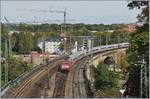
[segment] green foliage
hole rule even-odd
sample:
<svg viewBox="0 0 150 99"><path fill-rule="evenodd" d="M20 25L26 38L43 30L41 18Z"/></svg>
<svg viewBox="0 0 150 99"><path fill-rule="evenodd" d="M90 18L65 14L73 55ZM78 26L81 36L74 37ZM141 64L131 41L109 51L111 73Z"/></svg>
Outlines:
<svg viewBox="0 0 150 99"><path fill-rule="evenodd" d="M59 46L60 51L63 51L64 50L64 46L62 42Z"/></svg>
<svg viewBox="0 0 150 99"><path fill-rule="evenodd" d="M7 29L5 25L1 23L1 46L2 56L4 56L3 53L5 49L5 40L7 32Z"/></svg>
<svg viewBox="0 0 150 99"><path fill-rule="evenodd" d="M36 46L36 47L33 48L32 51L37 51L38 53L42 53L42 49L40 49L40 48Z"/></svg>
<svg viewBox="0 0 150 99"><path fill-rule="evenodd" d="M148 1L133 1L129 3L128 6L128 7L132 9L138 7L139 9L142 8L142 12L138 15L140 15L140 19L138 18L141 23L142 21L143 25L143 26L138 29L135 33L132 33L129 35L130 37L129 41L131 45L130 50L131 52L136 53L136 56L134 57L143 56L144 56L144 58L146 61L147 65L149 64L149 60L147 59L149 59L148 54L149 56L149 49L148 51L149 47L148 49L149 45L149 22L148 24L149 20L148 22L149 18L149 11L148 7L149 9Z"/></svg>
<svg viewBox="0 0 150 99"><path fill-rule="evenodd" d="M23 73L23 72L28 71L32 68L32 65L28 63L19 61L14 57L12 56L7 59L8 61L8 78L9 82L11 80L13 80ZM1 71L2 73L1 80L4 85L5 71L5 64L6 63L2 62L1 67L2 70Z"/></svg>
<svg viewBox="0 0 150 99"><path fill-rule="evenodd" d="M149 41L148 32L144 32L142 33L138 33L130 38L130 43L132 46L131 47L131 51L134 51L142 55L143 54L147 55L145 53L147 50L148 52L148 45Z"/></svg>
<svg viewBox="0 0 150 99"><path fill-rule="evenodd" d="M33 39L32 34L27 32L28 33L22 32L16 35L17 40L13 49L13 51L18 52L20 54L29 54L31 50L33 47Z"/></svg>
<svg viewBox="0 0 150 99"><path fill-rule="evenodd" d="M2 87L5 83L3 79L2 78L0 82L0 83Z"/></svg>
<svg viewBox="0 0 150 99"><path fill-rule="evenodd" d="M36 47L39 41L38 41L41 37L42 39L43 34L39 32L38 31L34 37L33 35L33 42L34 40L33 44L34 42L33 46Z"/></svg>
<svg viewBox="0 0 150 99"><path fill-rule="evenodd" d="M87 36L91 35L91 34L85 26L83 26L82 28L81 26L80 32L79 30L80 35Z"/></svg>
<svg viewBox="0 0 150 99"><path fill-rule="evenodd" d="M138 7L138 8L142 8L142 12L138 15L138 18L139 22L143 23L143 26L138 29L135 33L131 33L129 36L130 49L129 56L129 62L130 64L128 68L129 75L128 79L126 83L126 93L132 96L139 97L140 97L140 82L141 78L140 74L141 64L135 65L136 64L144 59L146 63L147 68L149 68L149 6L148 1L131 1L128 5L128 7L132 9ZM147 70L147 76L149 79L149 70ZM144 87L150 87L148 86L150 85L146 86ZM146 83L148 83L147 81Z"/></svg>
<svg viewBox="0 0 150 99"><path fill-rule="evenodd" d="M101 45L105 45L107 40L107 44L114 44L119 42L120 43L128 40L128 35L129 34L125 33L114 31L113 33L105 32L97 32L94 34L98 37L102 36L101 37Z"/></svg>
<svg viewBox="0 0 150 99"><path fill-rule="evenodd" d="M148 32L142 32L140 33L136 33L130 37L130 44L131 44L129 56L128 59L129 57L129 62L130 64L128 70L129 74L129 78L128 78L126 86L127 86L127 90L126 92L131 95L133 96L140 97L140 86L139 88L140 84L140 78L141 80L140 71L140 65L136 66L135 64L141 61L142 61L143 57L146 63L147 68L150 68L149 67L149 43ZM147 77L149 77L149 70L147 69Z"/></svg>
<svg viewBox="0 0 150 99"><path fill-rule="evenodd" d="M12 24L13 30L18 31L21 33L16 33L12 34L12 41L11 39L12 44L12 48L13 52L17 53L18 54L26 54L30 53L31 50L36 48L40 38L45 37L56 37L54 38L60 37L60 28L61 26L57 24L49 24L33 25L22 23L21 23L18 25ZM109 39L107 44L111 44L112 41L115 41L112 43L115 43L118 34L114 36L112 35L115 33L110 33L106 31L109 30L114 30L122 28L123 25L121 24L117 25L119 24L106 25L102 24L91 24L93 25L88 24L84 24L80 23L82 24L67 24L66 29L68 37L69 35L74 36L92 36L90 35L97 36L102 35L102 43L100 44L105 45L106 43L106 36L110 35L109 36L110 40ZM7 31L6 24L2 24L2 51L4 51L4 34L6 34L5 32ZM75 39L79 41L77 42L80 44L82 44L82 39L76 38ZM98 41L94 43L94 46L100 45ZM95 33L91 32L93 31L98 31Z"/></svg>
<svg viewBox="0 0 150 99"><path fill-rule="evenodd" d="M116 79L118 76L112 72L108 71L108 69L107 65L103 64L99 64L99 65L96 66L98 67L94 67L93 65L93 74L92 72L94 79L94 84L96 89L99 90L107 90L111 88L113 88L117 86Z"/></svg>
<svg viewBox="0 0 150 99"><path fill-rule="evenodd" d="M149 59L148 61L149 56L148 58L149 52L148 48L149 46L149 22L148 24L149 16L149 8L148 10L149 6L148 1L131 1L128 5L128 7L132 9L138 7L139 9L142 8L142 12L140 14L141 18L139 20L145 21L141 23L143 23L143 26L138 29L137 32L133 33L129 35L130 37L129 41L131 45L130 47L130 51L135 54L137 55L133 57L144 56L144 60L145 59L148 66L149 61L148 63Z"/></svg>
<svg viewBox="0 0 150 99"><path fill-rule="evenodd" d="M142 8L142 12L139 14L137 18L138 18L139 22L145 23L149 23L149 1L147 0L143 1L145 0L141 1L143 0L139 1L130 1L130 4L129 2L128 6L130 9L137 8L139 9Z"/></svg>

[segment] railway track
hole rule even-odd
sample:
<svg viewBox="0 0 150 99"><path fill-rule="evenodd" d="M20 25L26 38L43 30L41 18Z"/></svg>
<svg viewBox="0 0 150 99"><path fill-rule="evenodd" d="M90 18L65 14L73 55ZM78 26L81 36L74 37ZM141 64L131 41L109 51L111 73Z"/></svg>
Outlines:
<svg viewBox="0 0 150 99"><path fill-rule="evenodd" d="M86 98L87 96L85 86L85 82L83 74L84 66L86 65L87 59L88 58L83 58L82 60L77 63L74 69L73 76L73 85L72 83L73 97L76 98Z"/></svg>
<svg viewBox="0 0 150 99"><path fill-rule="evenodd" d="M21 97L26 89L28 88L33 81L43 73L46 72L45 68L40 71L37 71L35 72L29 77L23 81L22 82L15 90L9 97L13 97L13 98L17 97Z"/></svg>
<svg viewBox="0 0 150 99"><path fill-rule="evenodd" d="M24 92L25 89L31 87L29 86L35 82L35 79L39 78L42 74L46 73L46 72L45 68L44 70L42 70L31 78L32 79L27 80L23 83L22 87L17 90L17 92L12 96L15 97L23 97L21 96L25 93Z"/></svg>
<svg viewBox="0 0 150 99"><path fill-rule="evenodd" d="M66 85L68 83L66 83L68 79L70 79L71 78L73 82L74 80L75 84L78 84L79 83L78 78L79 78L78 75L83 75L82 74L78 74L78 71L78 70L77 70L72 73L68 73L71 74L73 75L67 75L69 74L67 73L57 72L55 82L55 86L53 94L54 99L55 98L61 98L65 97L66 93L65 95ZM82 96L77 94L81 94L77 92L81 90L79 90L79 85L78 87L73 87L76 89L75 92L77 95L75 96ZM73 69L73 70L77 68L80 68L80 66L74 66ZM84 62L79 61L80 63L80 65ZM76 76L78 77L73 77L74 74ZM71 82L70 82L71 84L73 83ZM76 72L77 74L75 74Z"/></svg>
<svg viewBox="0 0 150 99"><path fill-rule="evenodd" d="M76 61L73 67L69 73L68 76L66 84L65 93L65 97L68 98L87 98L91 97L90 98L92 97L92 93L89 85L90 85L87 79L86 78L86 74L85 74L87 62L88 62L88 57L85 57L81 58L82 59Z"/></svg>
<svg viewBox="0 0 150 99"><path fill-rule="evenodd" d="M56 83L53 94L53 98L63 98L65 95L65 86L67 75L67 73L65 73L57 72L56 76L55 85Z"/></svg>
<svg viewBox="0 0 150 99"><path fill-rule="evenodd" d="M46 81L40 78L42 78L46 76L48 72L48 68L51 68L49 69L50 75L51 75L57 71L57 64L60 62L58 61L54 61L48 64L51 65L50 67L46 66L44 66L40 68L39 69L34 71L29 77L27 77L21 81L19 85L18 85L14 91L13 89L13 93L12 91L8 96L5 97L16 98L21 98L21 97L25 98L30 97L31 99L34 95L33 94L42 94L37 92L39 91L40 93L42 91L40 91L41 89L39 87L43 86L45 85L42 85L46 83L41 83L41 81ZM38 90L36 90L36 92L33 92L33 88L35 91L35 88L33 87L37 87L36 88L40 90ZM39 99L40 95L38 95L35 97L37 98L37 96L38 96ZM41 88L43 89L45 88Z"/></svg>
<svg viewBox="0 0 150 99"><path fill-rule="evenodd" d="M86 75L86 72L88 71L84 70L83 73L83 75L85 80L85 84L86 88L85 86L86 90L86 93L88 98L93 98L94 96L94 92L93 94L94 91L91 86L91 84Z"/></svg>

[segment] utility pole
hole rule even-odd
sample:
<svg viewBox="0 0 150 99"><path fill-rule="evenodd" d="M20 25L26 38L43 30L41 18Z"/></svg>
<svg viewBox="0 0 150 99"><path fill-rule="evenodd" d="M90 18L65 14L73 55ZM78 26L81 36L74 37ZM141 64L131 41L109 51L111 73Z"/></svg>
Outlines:
<svg viewBox="0 0 150 99"><path fill-rule="evenodd" d="M101 47L101 36L100 34L99 41Z"/></svg>
<svg viewBox="0 0 150 99"><path fill-rule="evenodd" d="M108 45L107 34L106 36L106 45Z"/></svg>
<svg viewBox="0 0 150 99"><path fill-rule="evenodd" d="M69 38L70 36L69 40L70 39L69 47L70 55L71 53L72 45L71 34L70 34Z"/></svg>
<svg viewBox="0 0 150 99"><path fill-rule="evenodd" d="M44 53L43 55L44 51L44 45L45 47L44 42L44 38L42 36L42 43L43 41L42 46L43 44L42 48L43 47L42 51L43 57L43 65L44 63Z"/></svg>
<svg viewBox="0 0 150 99"><path fill-rule="evenodd" d="M72 52L72 45L73 47L72 42L72 38L73 40L71 33L72 32L73 33L74 32L73 29L73 25L71 25L71 32L68 34L70 34L69 38L70 36L70 41L69 45L70 49L70 52ZM76 42L75 45L77 45Z"/></svg>
<svg viewBox="0 0 150 99"><path fill-rule="evenodd" d="M46 41L45 35L42 39L43 43L43 53L42 51L43 55L43 65L45 61L48 68L47 81L47 88L50 89L50 64L48 64L48 59L49 58L45 57L44 53L45 55L44 51L45 53L45 39Z"/></svg>
<svg viewBox="0 0 150 99"><path fill-rule="evenodd" d="M109 43L110 44L111 44L110 39L111 41L110 36L109 34L108 37L109 41L108 39Z"/></svg>
<svg viewBox="0 0 150 99"><path fill-rule="evenodd" d="M11 44L11 34L9 34L10 30L10 23L6 17L4 15L4 18L7 23L8 31L7 30L8 34L7 32L8 40L9 45L8 43L9 48L9 52L8 50L9 55L7 56L11 56L11 51L12 53L11 49L12 51Z"/></svg>
<svg viewBox="0 0 150 99"><path fill-rule="evenodd" d="M8 48L7 50L8 46L7 42L8 43L7 41L7 36L5 39L5 84L7 84L8 80L8 60L7 62L8 58Z"/></svg>
<svg viewBox="0 0 150 99"><path fill-rule="evenodd" d="M120 36L118 34L118 43L120 43Z"/></svg>
<svg viewBox="0 0 150 99"><path fill-rule="evenodd" d="M11 42L11 34L8 34L9 38L8 41L9 39L9 57L10 57L12 53Z"/></svg>
<svg viewBox="0 0 150 99"><path fill-rule="evenodd" d="M48 64L48 58L46 58L46 62L48 66L48 77L47 84L48 82L47 87L49 90L50 88L50 64Z"/></svg>
<svg viewBox="0 0 150 99"><path fill-rule="evenodd" d="M127 42L127 36L125 35L128 35L124 33L124 42Z"/></svg>
<svg viewBox="0 0 150 99"><path fill-rule="evenodd" d="M9 34L10 30L10 23L6 17L4 15L4 18L7 23L6 24L8 25L6 25L8 29L6 34L5 37L5 84L9 83L8 82L8 57L12 56L11 55L11 34ZM9 47L9 51L8 49Z"/></svg>
<svg viewBox="0 0 150 99"><path fill-rule="evenodd" d="M141 98L143 98L143 94L147 99L148 97L148 93L149 95L148 90L148 82L147 71L147 67L144 60L144 55L143 55L142 59L143 57L142 62L140 65L141 65L140 72L140 94Z"/></svg>
<svg viewBox="0 0 150 99"><path fill-rule="evenodd" d="M67 39L66 26L66 11L67 10L63 11L64 15L64 21L63 26L64 24L63 28L64 26L64 51L67 55Z"/></svg>

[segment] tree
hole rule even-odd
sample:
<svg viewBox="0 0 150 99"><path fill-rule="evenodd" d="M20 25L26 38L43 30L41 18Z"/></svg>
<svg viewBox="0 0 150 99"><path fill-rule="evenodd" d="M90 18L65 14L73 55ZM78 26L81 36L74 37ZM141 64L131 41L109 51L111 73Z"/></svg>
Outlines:
<svg viewBox="0 0 150 99"><path fill-rule="evenodd" d="M32 65L26 62L22 62L16 59L15 57L11 56L9 57L8 57L7 61L8 59L8 79L9 81L13 80L26 71L29 71L32 67ZM2 85L4 85L5 73L5 62L2 62L1 69L2 74L1 77L1 81L3 82Z"/></svg>
<svg viewBox="0 0 150 99"><path fill-rule="evenodd" d="M2 56L4 56L5 46L5 39L8 39L7 33L8 31L7 26L6 28L5 24L1 23L1 44Z"/></svg>
<svg viewBox="0 0 150 99"><path fill-rule="evenodd" d="M109 79L109 74L108 70L107 65L101 64L99 64L96 69L95 67L93 68L94 74L94 84L96 89L98 90L99 89L103 90L107 88L108 87Z"/></svg>
<svg viewBox="0 0 150 99"><path fill-rule="evenodd" d="M40 41L42 37L42 33L41 32L37 32L34 36L33 38L33 42L34 42L33 46L36 47L39 41L40 38Z"/></svg>
<svg viewBox="0 0 150 99"><path fill-rule="evenodd" d="M80 30L81 35L80 33L80 35L87 36L91 35L88 30L84 25Z"/></svg>
<svg viewBox="0 0 150 99"><path fill-rule="evenodd" d="M33 38L31 33L29 32L28 32L24 34L24 52L22 53L29 54L31 50L33 47Z"/></svg>
<svg viewBox="0 0 150 99"><path fill-rule="evenodd" d="M148 24L149 22L149 1L147 0L143 1L131 1L128 5L128 6L130 9L137 8L139 9L142 8L142 11L137 17L139 21L140 22Z"/></svg>
<svg viewBox="0 0 150 99"><path fill-rule="evenodd" d="M63 51L64 49L64 44L62 42L59 46L60 51Z"/></svg>
<svg viewBox="0 0 150 99"><path fill-rule="evenodd" d="M94 84L96 89L99 90L105 90L115 87L117 85L116 82L116 77L117 77L114 73L109 71L108 68L109 67L105 64L101 63L98 65L96 66L98 67L94 67L93 65L93 70Z"/></svg>
<svg viewBox="0 0 150 99"><path fill-rule="evenodd" d="M129 42L131 46L130 45L129 62L129 77L125 85L128 87L126 87L126 91L125 93L132 96L139 97L140 97L140 87L139 87L141 83L140 82L141 78L140 73L141 68L139 67L142 65L134 65L136 64L144 58L145 61L147 65L144 65L148 67L149 69L149 59L148 57L149 53L148 49L149 45L148 35L149 27L149 2L147 1L131 1L128 5L128 6L130 9L137 8L142 8L142 12L138 15L138 18L139 22L143 23L143 26L138 29L137 32L133 33L130 34ZM147 70L146 74L149 79L149 70ZM148 97L150 96L146 96L144 92L144 96L143 94L142 97ZM148 86L150 85L146 86L144 87L150 87ZM145 82L148 84L148 81ZM150 91L148 90L147 90L148 92ZM145 57L140 57L143 56Z"/></svg>
<svg viewBox="0 0 150 99"><path fill-rule="evenodd" d="M33 38L31 33L29 32L25 33L27 32L22 32L16 35L17 40L13 49L13 51L15 51L19 53L20 54L29 54L31 50L33 47Z"/></svg>
<svg viewBox="0 0 150 99"><path fill-rule="evenodd" d="M38 53L42 53L42 49L40 49L40 48L36 46L36 47L33 48L32 51L37 51Z"/></svg>
<svg viewBox="0 0 150 99"><path fill-rule="evenodd" d="M14 47L17 40L16 36L17 38L17 33L13 33L11 36L11 47L13 48Z"/></svg>
<svg viewBox="0 0 150 99"><path fill-rule="evenodd" d="M127 65L128 67L127 58L127 54L120 51L118 54L118 58L117 56L118 60L118 61L117 65L120 70L121 68L121 71L124 75L127 71Z"/></svg>
<svg viewBox="0 0 150 99"><path fill-rule="evenodd" d="M27 27L26 29L27 25L26 24L20 23L18 27L18 30L21 31L27 31Z"/></svg>

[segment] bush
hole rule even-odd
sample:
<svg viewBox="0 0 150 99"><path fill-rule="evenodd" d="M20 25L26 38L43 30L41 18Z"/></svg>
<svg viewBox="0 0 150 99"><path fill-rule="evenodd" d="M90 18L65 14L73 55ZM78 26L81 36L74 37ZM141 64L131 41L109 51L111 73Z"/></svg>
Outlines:
<svg viewBox="0 0 150 99"><path fill-rule="evenodd" d="M94 67L93 65L93 71L94 83L96 90L102 90L109 89L113 87L116 87L117 86L117 82L116 81L117 75L112 72L109 71L107 65L105 64L101 64L97 65L97 67Z"/></svg>
<svg viewBox="0 0 150 99"><path fill-rule="evenodd" d="M32 64L31 64L24 62L18 61L15 57L11 56L7 59L8 65L8 78L9 82L11 80L13 80L26 71L28 71L32 68ZM4 83L5 75L5 63L2 63L1 68L2 68L1 73L2 71L1 80L1 84L4 85L5 81Z"/></svg>

